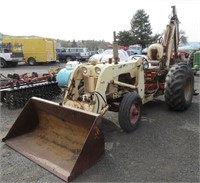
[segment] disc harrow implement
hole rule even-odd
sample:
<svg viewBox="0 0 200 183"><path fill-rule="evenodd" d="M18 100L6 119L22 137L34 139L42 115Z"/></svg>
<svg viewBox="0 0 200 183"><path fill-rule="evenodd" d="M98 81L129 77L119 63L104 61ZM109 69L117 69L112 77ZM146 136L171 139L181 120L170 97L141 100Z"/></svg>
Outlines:
<svg viewBox="0 0 200 183"><path fill-rule="evenodd" d="M0 90L1 96L1 103L2 103L10 109L13 109L22 108L31 97L38 97L49 100L54 99L60 97L61 93L61 89L58 85L54 77L51 76L46 74L42 77L38 77L38 74L33 72L32 76L28 76L27 73L21 75L15 74L11 75L10 73L6 78L5 76L1 74Z"/></svg>

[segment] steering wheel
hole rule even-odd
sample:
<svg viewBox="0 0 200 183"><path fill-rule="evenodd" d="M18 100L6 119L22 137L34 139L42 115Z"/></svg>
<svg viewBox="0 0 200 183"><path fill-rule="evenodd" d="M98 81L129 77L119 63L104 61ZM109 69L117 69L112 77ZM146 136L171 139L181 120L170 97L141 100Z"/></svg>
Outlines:
<svg viewBox="0 0 200 183"><path fill-rule="evenodd" d="M144 69L148 69L149 67L149 63L147 58L143 56L141 56L143 61L143 67Z"/></svg>

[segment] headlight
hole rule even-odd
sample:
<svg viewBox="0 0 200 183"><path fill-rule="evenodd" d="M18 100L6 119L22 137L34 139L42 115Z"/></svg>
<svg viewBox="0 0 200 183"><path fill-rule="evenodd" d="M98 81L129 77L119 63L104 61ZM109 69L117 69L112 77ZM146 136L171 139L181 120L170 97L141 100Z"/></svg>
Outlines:
<svg viewBox="0 0 200 183"><path fill-rule="evenodd" d="M95 67L95 70L96 74L100 74L101 70L99 67Z"/></svg>
<svg viewBox="0 0 200 183"><path fill-rule="evenodd" d="M86 74L87 73L87 69L88 68L84 67L82 69L83 74Z"/></svg>

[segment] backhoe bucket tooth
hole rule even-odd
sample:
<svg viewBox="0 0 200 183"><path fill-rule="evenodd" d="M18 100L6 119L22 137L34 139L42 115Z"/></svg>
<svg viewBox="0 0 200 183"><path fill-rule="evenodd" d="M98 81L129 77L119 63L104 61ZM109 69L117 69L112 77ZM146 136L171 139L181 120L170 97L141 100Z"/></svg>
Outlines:
<svg viewBox="0 0 200 183"><path fill-rule="evenodd" d="M6 144L12 148L51 172L66 181L70 181L72 180L95 163L105 151L104 135L101 129L101 115L68 107L60 106L59 104L45 100L33 97L28 102L8 133L3 140Z"/></svg>

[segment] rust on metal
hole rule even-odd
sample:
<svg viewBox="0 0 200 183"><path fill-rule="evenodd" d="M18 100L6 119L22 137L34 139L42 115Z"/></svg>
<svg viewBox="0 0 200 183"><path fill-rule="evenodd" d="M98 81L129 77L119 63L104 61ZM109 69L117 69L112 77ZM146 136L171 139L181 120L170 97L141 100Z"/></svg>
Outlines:
<svg viewBox="0 0 200 183"><path fill-rule="evenodd" d="M8 145L28 158L56 175L66 181L70 181L72 180L95 163L105 151L104 144L104 137L101 128L101 116L97 114L62 106L60 106L56 103L37 98L31 98L6 136L3 141Z"/></svg>

